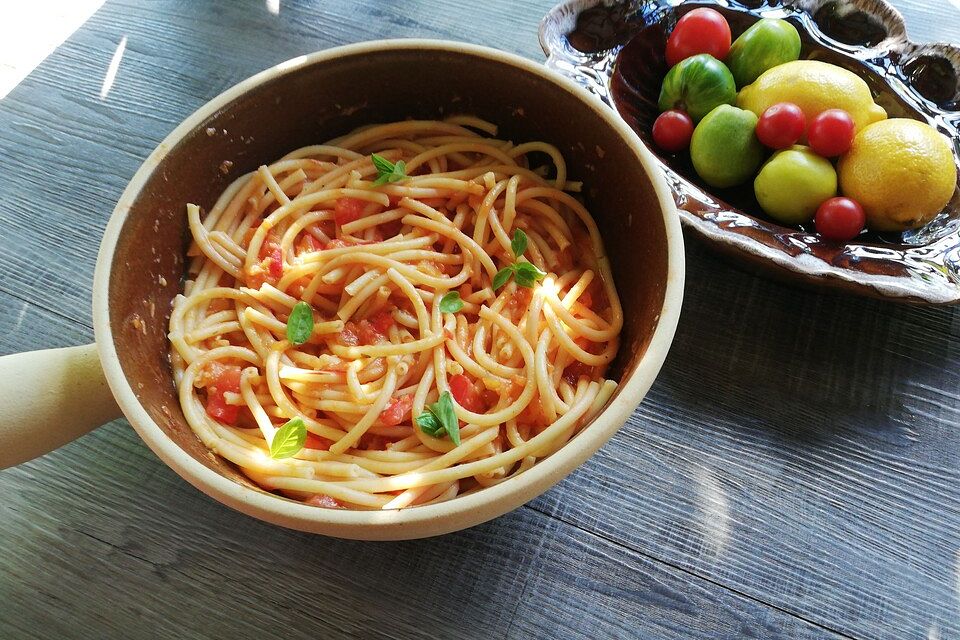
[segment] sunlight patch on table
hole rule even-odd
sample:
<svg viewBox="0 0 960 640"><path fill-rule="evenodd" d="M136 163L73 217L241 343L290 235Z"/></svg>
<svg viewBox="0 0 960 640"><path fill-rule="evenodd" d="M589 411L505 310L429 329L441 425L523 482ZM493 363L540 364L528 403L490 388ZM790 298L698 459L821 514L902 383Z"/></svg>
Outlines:
<svg viewBox="0 0 960 640"><path fill-rule="evenodd" d="M731 518L729 500L719 482L707 468L697 467L694 473L696 483L695 490L697 494L698 520L699 528L703 536L703 547L705 551L716 557L723 553L727 547L731 536L730 523Z"/></svg>
<svg viewBox="0 0 960 640"><path fill-rule="evenodd" d="M280 9L280 0L265 0L265 5L268 12L273 15L279 15Z"/></svg>
<svg viewBox="0 0 960 640"><path fill-rule="evenodd" d="M105 99L113 85L119 66L124 54L127 42L127 36L123 36L120 41L112 57L105 74L99 95L101 99Z"/></svg>
<svg viewBox="0 0 960 640"><path fill-rule="evenodd" d="M4 3L2 11L3 17L0 21L0 100L4 97L34 69L102 6L105 0L51 0L41 3L18 0Z"/></svg>

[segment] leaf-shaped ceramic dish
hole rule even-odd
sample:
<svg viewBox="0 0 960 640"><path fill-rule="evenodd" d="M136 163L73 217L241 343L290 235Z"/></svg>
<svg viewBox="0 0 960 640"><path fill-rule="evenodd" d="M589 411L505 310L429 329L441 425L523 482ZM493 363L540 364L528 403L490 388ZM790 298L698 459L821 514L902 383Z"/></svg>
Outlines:
<svg viewBox="0 0 960 640"><path fill-rule="evenodd" d="M824 241L809 229L783 226L763 215L749 187L713 192L697 177L686 154L664 155L651 141L651 127L658 114L657 99L667 68L664 58L665 39L680 16L696 7L711 6L726 16L735 37L760 17L785 18L798 29L803 43L802 59L821 59L854 71L868 83L877 101L893 117L908 117L928 122L950 138L956 160L960 155L960 48L947 44L914 44L907 39L903 16L883 0L730 0L687 2L674 0L568 0L550 11L540 24L540 42L548 57L547 65L576 80L621 114L659 159L675 197L683 224L718 250L781 279L897 301L930 304L960 303L960 187L944 211L926 226L900 234L864 234L847 244Z"/></svg>

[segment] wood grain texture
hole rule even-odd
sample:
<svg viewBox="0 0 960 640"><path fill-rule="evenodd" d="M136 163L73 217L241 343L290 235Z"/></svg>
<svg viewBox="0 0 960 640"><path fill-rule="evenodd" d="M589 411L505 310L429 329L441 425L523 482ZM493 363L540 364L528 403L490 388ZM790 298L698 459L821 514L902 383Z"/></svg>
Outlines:
<svg viewBox="0 0 960 640"><path fill-rule="evenodd" d="M790 289L736 270L691 242L687 294L675 345L650 395L625 428L579 471L526 508L477 528L435 540L380 545L332 540L281 530L234 513L197 492L156 459L124 421L117 421L44 458L0 475L0 638L289 638L294 637L489 638L960 638L960 309L915 309ZM217 93L267 66L313 50L372 38L426 36L482 43L541 60L535 28L552 1L282 2L278 17L260 2L110 1L2 101L0 111L0 353L90 341L90 286L99 237L117 198L143 158L179 121ZM956 40L960 13L951 3L897 0L915 40ZM128 42L112 90L101 100L103 75L122 37Z"/></svg>
<svg viewBox="0 0 960 640"><path fill-rule="evenodd" d="M0 556L0 636L7 638L372 638L508 638L551 637L619 637L708 638L768 637L827 638L838 636L632 551L530 509L523 509L486 525L431 541L372 544L328 539L284 530L243 517L202 496L152 458L126 426L118 422L36 463L8 473L4 483L11 496L0 508L5 546L18 552Z"/></svg>

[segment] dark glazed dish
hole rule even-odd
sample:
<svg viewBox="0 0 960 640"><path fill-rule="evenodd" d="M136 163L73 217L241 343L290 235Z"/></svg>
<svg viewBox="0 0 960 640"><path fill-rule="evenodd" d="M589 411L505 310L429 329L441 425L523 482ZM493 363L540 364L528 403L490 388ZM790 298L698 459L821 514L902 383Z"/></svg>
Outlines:
<svg viewBox="0 0 960 640"><path fill-rule="evenodd" d="M685 12L704 5L715 8L729 20L735 37L760 17L785 18L799 30L803 44L801 59L820 59L854 71L868 83L877 103L886 109L890 117L907 117L925 121L947 135L954 148L955 160L960 154L960 47L944 44L917 45L908 41L902 16L884 0L763 0L679 2L668 0L568 0L548 13L541 24L540 37L550 67L560 70L615 108L660 160L686 227L721 252L780 279L896 301L927 304L954 304L960 302L960 189L956 190L945 211L924 227L900 234L865 233L847 244L823 241L810 229L782 226L762 214L750 188L714 191L698 178L686 154L661 153L652 142L651 125L659 113L656 102L667 67L664 57L665 39L676 22Z"/></svg>

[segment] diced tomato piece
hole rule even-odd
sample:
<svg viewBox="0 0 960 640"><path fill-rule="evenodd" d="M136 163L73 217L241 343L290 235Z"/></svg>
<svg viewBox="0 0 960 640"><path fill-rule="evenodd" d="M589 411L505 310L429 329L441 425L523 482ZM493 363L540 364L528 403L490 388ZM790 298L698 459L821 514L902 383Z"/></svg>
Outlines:
<svg viewBox="0 0 960 640"><path fill-rule="evenodd" d="M361 320L358 326L359 338L360 342L365 345L375 344L383 340L384 335L376 330L369 320Z"/></svg>
<svg viewBox="0 0 960 640"><path fill-rule="evenodd" d="M532 297L533 288L525 287L517 287L515 292L511 296L507 304L510 309L515 311L525 309L529 304Z"/></svg>
<svg viewBox="0 0 960 640"><path fill-rule="evenodd" d="M388 439L376 434L366 433L360 439L355 448L362 450L384 450L388 442L391 442Z"/></svg>
<svg viewBox="0 0 960 640"><path fill-rule="evenodd" d="M484 388L481 392L481 398L484 403L488 407L495 405L498 401L500 397L496 391L489 389Z"/></svg>
<svg viewBox="0 0 960 640"><path fill-rule="evenodd" d="M394 220L382 223L378 226L382 232L384 237L389 238L396 236L401 232L403 224L400 220Z"/></svg>
<svg viewBox="0 0 960 640"><path fill-rule="evenodd" d="M330 496L323 494L315 494L304 501L305 503L313 506L325 508L340 509L344 507L338 501Z"/></svg>
<svg viewBox="0 0 960 640"><path fill-rule="evenodd" d="M386 311L382 311L369 320L365 319L358 322L347 322L339 335L340 342L348 346L367 345L376 344L384 340L387 332L394 321L391 314Z"/></svg>
<svg viewBox="0 0 960 640"><path fill-rule="evenodd" d="M342 225L355 221L362 217L363 211L366 205L366 201L360 199L348 197L342 197L335 200L334 217L337 224Z"/></svg>
<svg viewBox="0 0 960 640"><path fill-rule="evenodd" d="M518 421L522 424L533 426L546 426L548 422L543 410L539 396L536 396L524 409L518 417Z"/></svg>
<svg viewBox="0 0 960 640"><path fill-rule="evenodd" d="M268 234L260 248L259 255L261 262L261 266L264 270L266 279L276 282L282 277L283 267L283 263L282 254L279 243L275 235L272 232Z"/></svg>
<svg viewBox="0 0 960 640"><path fill-rule="evenodd" d="M305 448L327 451L333 442L330 440L316 435L308 431L304 445Z"/></svg>
<svg viewBox="0 0 960 640"><path fill-rule="evenodd" d="M226 298L216 298L210 302L207 308L207 314L211 315L218 312L234 308L234 305L232 301ZM226 286L225 284L220 286Z"/></svg>
<svg viewBox="0 0 960 640"><path fill-rule="evenodd" d="M309 233L304 233L297 245L297 254L320 251L321 247L319 241L317 241L315 237Z"/></svg>
<svg viewBox="0 0 960 640"><path fill-rule="evenodd" d="M466 376L461 374L450 377L450 389L453 396L457 403L466 410L476 413L484 412L486 408L484 405L482 397L475 387Z"/></svg>
<svg viewBox="0 0 960 640"><path fill-rule="evenodd" d="M382 424L386 426L395 426L404 422L409 418L411 412L413 400L413 396L408 394L397 398L392 398L386 407L380 414L379 419Z"/></svg>
<svg viewBox="0 0 960 640"><path fill-rule="evenodd" d="M259 249L259 257L261 261L272 255L274 250L279 249L279 243L274 233L269 231Z"/></svg>
<svg viewBox="0 0 960 640"><path fill-rule="evenodd" d="M357 346L360 342L356 324L352 322L345 323L345 325L343 330L339 334L339 338L340 342L347 346Z"/></svg>
<svg viewBox="0 0 960 640"><path fill-rule="evenodd" d="M207 371L211 381L206 387L207 400L206 405L206 411L208 415L221 423L231 425L235 424L240 410L239 406L227 404L224 395L228 393L239 393L240 389L241 367L234 365L226 365L219 363L213 363Z"/></svg>
<svg viewBox="0 0 960 640"><path fill-rule="evenodd" d="M252 271L247 273L245 280L246 286L252 289L258 290L267 280L266 275L258 265L255 265L255 269Z"/></svg>
<svg viewBox="0 0 960 640"><path fill-rule="evenodd" d="M382 310L370 318L370 322L376 331L383 335L387 335L390 329L395 323L393 315L387 310Z"/></svg>
<svg viewBox="0 0 960 640"><path fill-rule="evenodd" d="M563 379L573 386L576 385L580 377L587 377L592 379L594 376L594 367L578 361L571 364L566 367L563 374Z"/></svg>
<svg viewBox="0 0 960 640"><path fill-rule="evenodd" d="M274 245L271 250L268 256L270 261L269 264L268 275L275 281L279 281L283 273L283 264L282 253L279 245Z"/></svg>

